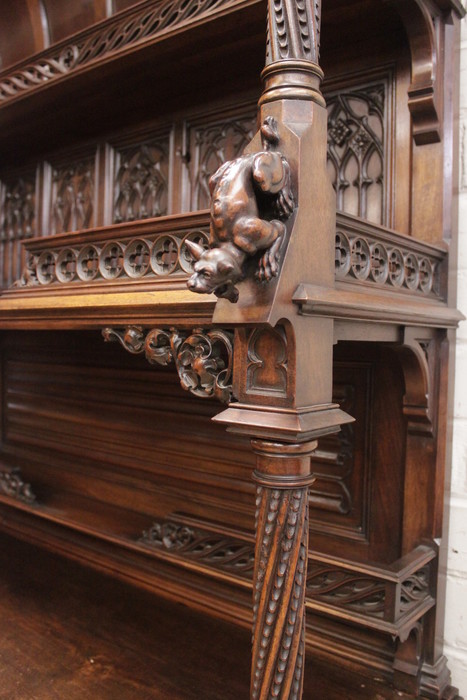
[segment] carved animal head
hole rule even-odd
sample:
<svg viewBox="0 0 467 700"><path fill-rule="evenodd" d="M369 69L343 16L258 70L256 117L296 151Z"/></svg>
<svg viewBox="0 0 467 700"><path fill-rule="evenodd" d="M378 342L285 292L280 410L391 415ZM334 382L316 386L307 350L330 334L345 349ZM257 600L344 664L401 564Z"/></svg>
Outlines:
<svg viewBox="0 0 467 700"><path fill-rule="evenodd" d="M243 277L241 269L229 250L224 247L214 248L205 251L200 245L186 240L187 247L196 261L194 265L194 272L187 282L188 289L197 293L214 293L216 296L226 298L233 302L238 301L238 290L233 285Z"/></svg>

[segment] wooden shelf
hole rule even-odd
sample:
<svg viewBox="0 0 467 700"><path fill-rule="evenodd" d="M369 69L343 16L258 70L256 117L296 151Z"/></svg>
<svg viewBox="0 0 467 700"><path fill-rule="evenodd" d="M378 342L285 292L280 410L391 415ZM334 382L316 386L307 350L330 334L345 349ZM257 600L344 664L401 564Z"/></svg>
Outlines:
<svg viewBox="0 0 467 700"><path fill-rule="evenodd" d="M200 236L207 240L209 229L209 211L200 211L34 239L24 242L28 260L23 277L15 286L0 295L0 328L102 328L107 325L126 325L177 324L191 326L211 323L216 303L215 295L196 295L185 287L190 268L184 245L185 236ZM450 310L445 302L444 268L446 263L446 247L425 243L343 213L338 213L336 225L336 288L320 288L303 282L292 297L301 314L327 316L349 320L441 327L456 327L462 316L455 310ZM153 262L147 262L145 272L133 275L128 263L129 252L137 242L146 247L146 255L153 260L156 247L169 237L177 243L177 258L170 271L159 271ZM109 246L115 246L122 256L121 271L112 278L103 267L103 256ZM91 248L97 267L86 282L86 271L78 270L81 258ZM72 270L68 280L59 271L60 261L66 254L70 256ZM366 269L354 266L354 246L363 247ZM398 277L391 274L391 256L400 261ZM371 267L371 256L376 249L381 259L380 267ZM415 266L413 279L407 269L411 264ZM47 270L45 278L42 267Z"/></svg>
<svg viewBox="0 0 467 700"><path fill-rule="evenodd" d="M168 700L242 700L248 698L248 678L250 659L250 632L178 605L161 602L158 598L9 537L0 535L0 614L2 621L0 656L3 670L0 696L9 700L65 698L69 700L88 700L91 696L103 700ZM304 700L319 697L329 700L374 700L409 700L410 696L394 690L386 683L313 661L307 664ZM30 565L25 570L24 561Z"/></svg>

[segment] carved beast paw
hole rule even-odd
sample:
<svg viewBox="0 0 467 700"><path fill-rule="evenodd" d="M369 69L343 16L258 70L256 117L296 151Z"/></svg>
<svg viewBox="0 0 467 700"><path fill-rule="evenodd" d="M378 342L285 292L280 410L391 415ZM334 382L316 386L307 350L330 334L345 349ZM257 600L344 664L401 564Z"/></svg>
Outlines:
<svg viewBox="0 0 467 700"><path fill-rule="evenodd" d="M279 221L270 222L275 225L279 231L277 239L263 255L260 259L256 276L259 281L269 281L279 273L279 265L280 249L286 229L284 224Z"/></svg>

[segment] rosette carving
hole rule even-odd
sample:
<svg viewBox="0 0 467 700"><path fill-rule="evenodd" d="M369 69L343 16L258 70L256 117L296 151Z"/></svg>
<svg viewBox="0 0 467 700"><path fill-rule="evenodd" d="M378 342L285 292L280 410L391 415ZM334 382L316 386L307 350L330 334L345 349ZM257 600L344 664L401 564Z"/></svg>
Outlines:
<svg viewBox="0 0 467 700"><path fill-rule="evenodd" d="M165 366L173 363L177 369L182 387L200 398L215 398L225 403L230 400L232 389L233 338L231 333L218 329L204 330L195 328L190 335L173 328L144 331L140 326L131 326L123 330L105 328L102 333L105 341L117 341L131 354L144 354L150 364Z"/></svg>

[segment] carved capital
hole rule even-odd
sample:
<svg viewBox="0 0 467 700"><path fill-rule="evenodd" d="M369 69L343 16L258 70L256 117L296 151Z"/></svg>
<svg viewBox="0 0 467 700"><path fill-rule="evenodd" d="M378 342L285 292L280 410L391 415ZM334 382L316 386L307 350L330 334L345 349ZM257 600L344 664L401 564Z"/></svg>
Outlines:
<svg viewBox="0 0 467 700"><path fill-rule="evenodd" d="M266 65L262 75L265 87L259 105L281 99L312 100L324 107L325 103L320 91L320 84L323 74L318 64L319 52L321 0L269 0L268 9L268 34L266 58Z"/></svg>
<svg viewBox="0 0 467 700"><path fill-rule="evenodd" d="M153 329L146 331L138 326L130 326L123 330L106 328L102 332L105 342L117 341L131 354L144 354L149 363L164 366L174 363L179 376L182 387L200 398L215 398L225 403L229 402L232 390L233 334L219 329L195 329L190 333L173 328L169 329Z"/></svg>

